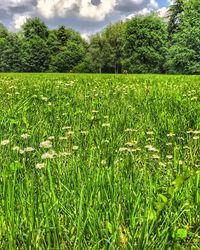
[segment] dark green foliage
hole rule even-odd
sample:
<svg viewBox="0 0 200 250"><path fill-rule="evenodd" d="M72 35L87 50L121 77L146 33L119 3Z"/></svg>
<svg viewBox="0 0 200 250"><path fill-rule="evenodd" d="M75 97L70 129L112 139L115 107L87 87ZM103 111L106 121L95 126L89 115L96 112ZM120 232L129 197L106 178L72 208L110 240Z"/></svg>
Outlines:
<svg viewBox="0 0 200 250"><path fill-rule="evenodd" d="M125 57L124 62L124 67L128 72L133 73L158 73L164 71L163 65L164 65L167 48L167 28L165 23L159 18L153 15L145 17L138 16L127 22L126 35Z"/></svg>
<svg viewBox="0 0 200 250"><path fill-rule="evenodd" d="M122 22L120 22L113 25L109 25L105 30L103 33L103 35L107 41L109 45L110 49L110 61L111 71L117 73L121 73L122 71L122 62L124 54L125 36L125 28L126 24Z"/></svg>
<svg viewBox="0 0 200 250"><path fill-rule="evenodd" d="M86 44L81 37L79 33L74 31L70 29L66 29L64 28L66 27L62 26L56 30L51 31L47 42L49 49L51 52L51 61L49 66L49 70L52 72L68 72L72 71L75 66L84 58L86 48Z"/></svg>
<svg viewBox="0 0 200 250"><path fill-rule="evenodd" d="M8 36L9 33L7 29L4 25L0 23L0 38L4 38Z"/></svg>
<svg viewBox="0 0 200 250"><path fill-rule="evenodd" d="M35 37L36 35L41 38L43 39L47 39L49 33L48 28L39 18L36 18L32 19L28 19L24 25L23 28L24 36L29 39Z"/></svg>
<svg viewBox="0 0 200 250"><path fill-rule="evenodd" d="M90 37L88 44L79 33L71 29L67 29L63 26L53 30L49 30L45 23L38 18L28 19L24 25L22 31L16 34L11 33L0 23L0 72L15 72L19 71L34 72L65 72L100 73L153 73L200 74L200 7L199 0L176 0L169 8L169 15L167 20L159 17L157 14L151 14L147 16L136 16L129 20L110 25L101 32Z"/></svg>
<svg viewBox="0 0 200 250"><path fill-rule="evenodd" d="M37 36L35 36L30 39L26 40L23 41L22 61L22 65L23 71L28 72L45 72L48 68L48 67L50 60L50 55L48 47L43 39Z"/></svg>
<svg viewBox="0 0 200 250"><path fill-rule="evenodd" d="M90 64L91 62L94 66L95 72L99 72L100 73L108 71L106 70L112 67L112 59L113 55L112 54L112 50L111 45L110 45L105 37L100 35L101 34L98 34L92 37L90 45L89 50L91 60Z"/></svg>
<svg viewBox="0 0 200 250"><path fill-rule="evenodd" d="M178 32L173 36L173 46L170 48L169 53L168 66L172 73L193 74L200 74L200 7L199 0L192 0L185 3L184 7L184 11L180 18L180 24Z"/></svg>
<svg viewBox="0 0 200 250"><path fill-rule="evenodd" d="M19 38L16 34L9 33L6 28L2 25L0 25L0 72L16 72L21 71L21 50L22 44Z"/></svg>
<svg viewBox="0 0 200 250"><path fill-rule="evenodd" d="M176 0L174 4L172 4L169 8L169 19L168 30L170 40L172 36L172 35L176 33L178 30L180 23L180 14L182 13L184 4L184 0Z"/></svg>
<svg viewBox="0 0 200 250"><path fill-rule="evenodd" d="M78 44L72 41L71 41L67 43L67 44L63 49L63 50L53 57L52 58L51 66L50 67L50 71L63 72L68 72L72 71L75 66L82 60L85 53L84 47L80 44Z"/></svg>

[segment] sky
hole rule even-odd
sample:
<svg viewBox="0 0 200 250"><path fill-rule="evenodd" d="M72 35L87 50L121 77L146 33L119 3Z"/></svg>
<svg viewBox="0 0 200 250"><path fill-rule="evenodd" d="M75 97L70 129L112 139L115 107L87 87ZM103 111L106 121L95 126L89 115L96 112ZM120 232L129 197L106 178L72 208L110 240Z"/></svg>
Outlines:
<svg viewBox="0 0 200 250"><path fill-rule="evenodd" d="M146 15L152 11L159 11L160 15L165 15L167 8L172 0L0 0L0 21L12 31L19 31L21 27L28 18L38 17L44 21L48 25L50 29L63 25L68 28L72 28L80 32L84 36L93 34L101 30L108 24L131 17L138 14Z"/></svg>

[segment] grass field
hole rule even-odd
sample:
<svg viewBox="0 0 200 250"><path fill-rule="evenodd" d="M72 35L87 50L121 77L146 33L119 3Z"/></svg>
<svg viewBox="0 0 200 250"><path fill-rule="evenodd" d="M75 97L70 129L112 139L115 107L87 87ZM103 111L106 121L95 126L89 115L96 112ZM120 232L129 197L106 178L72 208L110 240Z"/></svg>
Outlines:
<svg viewBox="0 0 200 250"><path fill-rule="evenodd" d="M200 76L123 75L119 76L109 75L26 74L0 74L0 246L1 250L66 249L153 249L200 249Z"/></svg>

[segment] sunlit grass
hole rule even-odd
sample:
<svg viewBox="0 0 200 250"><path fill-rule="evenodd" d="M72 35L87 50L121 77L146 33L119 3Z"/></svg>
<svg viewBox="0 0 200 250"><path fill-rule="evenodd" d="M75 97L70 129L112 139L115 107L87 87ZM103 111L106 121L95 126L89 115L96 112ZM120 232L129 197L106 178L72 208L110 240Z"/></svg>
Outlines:
<svg viewBox="0 0 200 250"><path fill-rule="evenodd" d="M134 75L136 76L41 74L1 74L0 79L0 202L0 249L196 249L200 248L200 120L200 76L172 76Z"/></svg>

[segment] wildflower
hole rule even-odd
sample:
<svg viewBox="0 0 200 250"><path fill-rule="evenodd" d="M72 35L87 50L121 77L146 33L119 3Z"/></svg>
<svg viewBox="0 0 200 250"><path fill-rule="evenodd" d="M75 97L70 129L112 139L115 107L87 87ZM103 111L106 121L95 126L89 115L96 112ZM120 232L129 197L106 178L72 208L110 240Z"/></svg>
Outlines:
<svg viewBox="0 0 200 250"><path fill-rule="evenodd" d="M156 154L153 154L152 157L154 159L160 159L160 156Z"/></svg>
<svg viewBox="0 0 200 250"><path fill-rule="evenodd" d="M19 152L20 148L21 147L16 146L11 149L14 151L15 151Z"/></svg>
<svg viewBox="0 0 200 250"><path fill-rule="evenodd" d="M199 98L195 96L191 98L191 101L195 101Z"/></svg>
<svg viewBox="0 0 200 250"><path fill-rule="evenodd" d="M83 135L87 135L88 133L88 131L81 131L79 132Z"/></svg>
<svg viewBox="0 0 200 250"><path fill-rule="evenodd" d="M158 150L151 145L146 145L145 148L146 148L150 151L154 152L158 152Z"/></svg>
<svg viewBox="0 0 200 250"><path fill-rule="evenodd" d="M167 133L167 137L174 137L176 135L171 132L168 134Z"/></svg>
<svg viewBox="0 0 200 250"><path fill-rule="evenodd" d="M164 167L166 166L166 163L160 162L159 161L159 166Z"/></svg>
<svg viewBox="0 0 200 250"><path fill-rule="evenodd" d="M43 169L45 167L45 163L37 163L36 165L36 169Z"/></svg>
<svg viewBox="0 0 200 250"><path fill-rule="evenodd" d="M104 123L103 122L102 127L110 127L110 123Z"/></svg>
<svg viewBox="0 0 200 250"><path fill-rule="evenodd" d="M11 142L8 140L3 140L2 142L1 140L1 145L4 146L9 144Z"/></svg>
<svg viewBox="0 0 200 250"><path fill-rule="evenodd" d="M129 152L137 152L137 149L129 148L126 150Z"/></svg>
<svg viewBox="0 0 200 250"><path fill-rule="evenodd" d="M67 140L69 138L65 137L59 137L60 140Z"/></svg>
<svg viewBox="0 0 200 250"><path fill-rule="evenodd" d="M30 147L26 147L25 149L24 147L24 152L30 152L34 151L34 148Z"/></svg>
<svg viewBox="0 0 200 250"><path fill-rule="evenodd" d="M19 152L20 154L24 154L25 153L24 150L20 149Z"/></svg>
<svg viewBox="0 0 200 250"><path fill-rule="evenodd" d="M65 130L69 130L73 128L70 126L66 126L61 129Z"/></svg>
<svg viewBox="0 0 200 250"><path fill-rule="evenodd" d="M48 101L48 98L43 96L42 95L41 100L42 100L46 102Z"/></svg>
<svg viewBox="0 0 200 250"><path fill-rule="evenodd" d="M50 152L47 152L43 154L42 155L42 159L53 159L56 155L57 154L53 151L48 151Z"/></svg>
<svg viewBox="0 0 200 250"><path fill-rule="evenodd" d="M126 131L124 132L137 132L138 130L130 128L128 128L124 130Z"/></svg>
<svg viewBox="0 0 200 250"><path fill-rule="evenodd" d="M196 135L200 134L200 130L196 130L192 132L194 133L192 134L198 134Z"/></svg>
<svg viewBox="0 0 200 250"><path fill-rule="evenodd" d="M129 150L127 148L121 147L123 148L119 148L119 152L123 152Z"/></svg>
<svg viewBox="0 0 200 250"><path fill-rule="evenodd" d="M69 131L68 130L67 135L74 135L74 132L73 131Z"/></svg>
<svg viewBox="0 0 200 250"><path fill-rule="evenodd" d="M72 150L76 151L76 149L77 151L79 147L75 145L72 147Z"/></svg>
<svg viewBox="0 0 200 250"><path fill-rule="evenodd" d="M181 160L179 160L178 164L179 162L179 165L182 165L184 162Z"/></svg>
<svg viewBox="0 0 200 250"><path fill-rule="evenodd" d="M94 114L100 112L96 110L92 110L92 114L93 112Z"/></svg>
<svg viewBox="0 0 200 250"><path fill-rule="evenodd" d="M195 136L194 135L193 140L198 140L200 137L199 136Z"/></svg>
<svg viewBox="0 0 200 250"><path fill-rule="evenodd" d="M106 160L102 160L101 163L101 165L104 165L102 166L106 165L107 161L106 163Z"/></svg>
<svg viewBox="0 0 200 250"><path fill-rule="evenodd" d="M45 141L44 141L40 143L40 147L43 148L51 148L52 146L52 142L49 140Z"/></svg>
<svg viewBox="0 0 200 250"><path fill-rule="evenodd" d="M124 144L129 147L133 147L134 145L135 144L131 142L128 142Z"/></svg>
<svg viewBox="0 0 200 250"><path fill-rule="evenodd" d="M147 131L147 135L153 135L155 133L152 131Z"/></svg>
<svg viewBox="0 0 200 250"><path fill-rule="evenodd" d="M110 140L106 139L101 142L106 144L110 142L108 141Z"/></svg>
<svg viewBox="0 0 200 250"><path fill-rule="evenodd" d="M132 129L131 128L127 128L126 130L125 128L125 132L132 132Z"/></svg>
<svg viewBox="0 0 200 250"><path fill-rule="evenodd" d="M63 157L70 156L72 154L69 152L61 152L60 151L59 156Z"/></svg>
<svg viewBox="0 0 200 250"><path fill-rule="evenodd" d="M23 134L22 133L21 138L26 139L27 139L31 136L30 135L26 133L27 134Z"/></svg>
<svg viewBox="0 0 200 250"><path fill-rule="evenodd" d="M49 138L48 136L48 140L54 140L56 138L54 136L50 136Z"/></svg>
<svg viewBox="0 0 200 250"><path fill-rule="evenodd" d="M174 159L173 158L173 156L172 155L168 155L166 156L168 160Z"/></svg>

